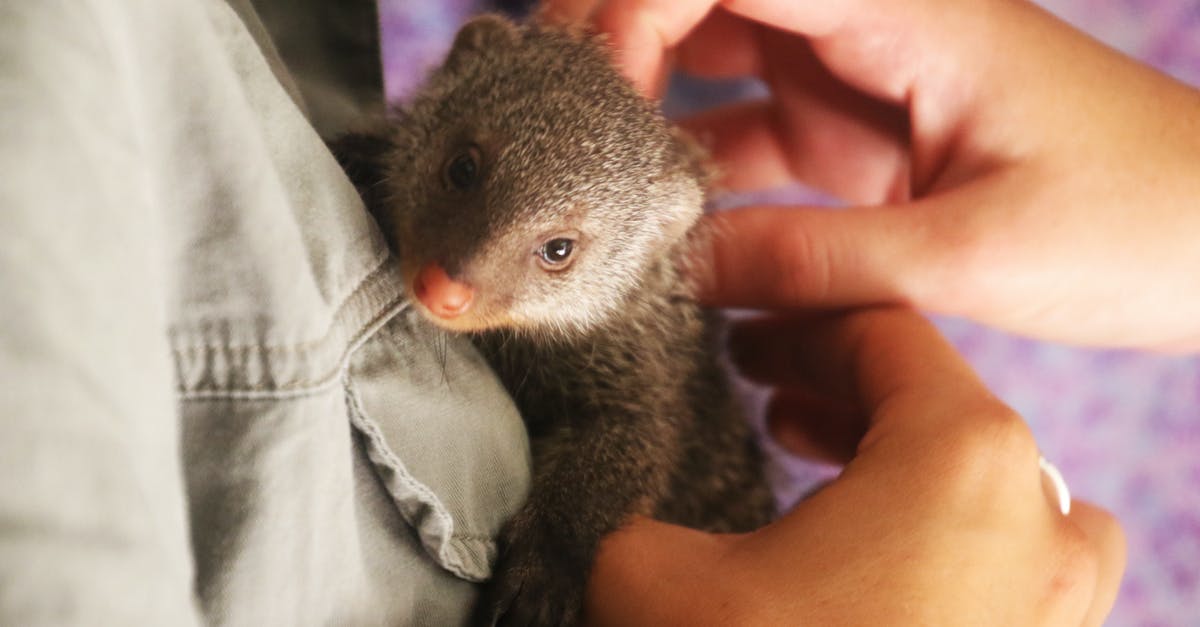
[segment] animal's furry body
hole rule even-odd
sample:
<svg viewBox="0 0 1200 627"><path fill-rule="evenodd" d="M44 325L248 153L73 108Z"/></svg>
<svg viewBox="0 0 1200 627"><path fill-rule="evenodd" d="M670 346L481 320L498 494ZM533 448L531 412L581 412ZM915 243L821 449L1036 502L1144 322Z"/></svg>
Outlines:
<svg viewBox="0 0 1200 627"><path fill-rule="evenodd" d="M612 69L602 45L582 35L484 17L463 29L444 67L435 73L424 93L381 133L345 137L333 147L399 254L410 281L422 264L435 263L478 293L469 315L449 320L430 313L431 321L453 330L469 332L513 396L528 425L533 451L533 480L529 501L504 530L494 578L487 584L475 618L480 624L554 625L578 623L584 591L599 540L636 513L710 531L748 531L768 522L775 506L763 474L761 455L718 364L714 344L717 325L694 301L678 272L692 245L703 194L696 154ZM575 246L570 265L560 270L534 261L539 241L568 234ZM459 186L461 171L446 180L445 167L465 154L478 161L478 186Z"/></svg>

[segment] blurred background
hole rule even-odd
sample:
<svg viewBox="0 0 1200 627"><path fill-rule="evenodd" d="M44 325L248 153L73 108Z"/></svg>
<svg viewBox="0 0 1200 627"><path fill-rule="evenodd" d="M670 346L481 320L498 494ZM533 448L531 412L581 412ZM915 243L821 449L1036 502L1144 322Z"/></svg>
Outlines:
<svg viewBox="0 0 1200 627"><path fill-rule="evenodd" d="M1109 626L1200 626L1200 357L1167 356L1126 351L1103 351L1072 348L1018 338L960 320L940 319L938 324L996 392L1029 421L1047 458L1057 463L1076 496L1099 503L1120 517L1129 541L1129 565ZM1200 85L1200 0L1042 0L1044 7L1108 44L1192 85ZM459 24L477 11L497 8L520 12L523 2L380 0L387 93L392 101L402 101L441 60ZM665 108L671 113L686 111L747 87L704 85L675 80ZM827 470L783 460L777 467L781 500L790 502ZM810 199L801 189L772 192L773 201ZM746 199L732 198L720 204L735 204Z"/></svg>

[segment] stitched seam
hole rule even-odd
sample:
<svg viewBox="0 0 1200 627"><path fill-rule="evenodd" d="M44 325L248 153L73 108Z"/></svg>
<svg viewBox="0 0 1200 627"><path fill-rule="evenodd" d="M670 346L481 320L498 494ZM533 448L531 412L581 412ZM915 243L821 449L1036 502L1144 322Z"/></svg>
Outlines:
<svg viewBox="0 0 1200 627"><path fill-rule="evenodd" d="M453 535L454 538L471 541L483 542L489 545L493 544L495 541L495 537L488 535L481 535L469 533L461 533L455 532Z"/></svg>
<svg viewBox="0 0 1200 627"><path fill-rule="evenodd" d="M321 377L316 382L266 387L251 386L228 389L208 390L181 390L178 397L182 400L200 400L233 399L250 400L261 399L265 400L294 398L306 396L325 391L336 384L341 372L346 369L351 356L379 326L399 313L407 307L406 297L400 296L391 301L358 330L330 373Z"/></svg>
<svg viewBox="0 0 1200 627"><path fill-rule="evenodd" d="M338 303L331 318L331 322L319 338L292 343L277 344L263 343L184 343L173 344L172 349L176 353L231 349L250 349L280 351L300 351L319 346L328 340L336 327L338 318L348 303L372 282L375 277L388 269L388 263L391 259L391 253L385 249L379 257L374 268L363 277L349 294ZM192 333L173 328L167 332L174 342L176 337ZM224 324L227 320L208 320L208 324ZM206 324L203 320L199 324Z"/></svg>
<svg viewBox="0 0 1200 627"><path fill-rule="evenodd" d="M451 553L450 539L454 537L455 520L438 497L429 487L415 479L400 460L388 446L382 433L374 422L367 417L357 393L353 386L347 369L343 375L343 385L352 424L371 441L372 447L381 460L396 476L399 483L414 493L421 502L431 508L444 530L439 535L437 553L438 560L447 570L464 579L477 580L477 576L468 573L459 559ZM400 495L395 494L389 489L388 491L401 514L412 528L419 530L423 527L412 519L404 507L399 506Z"/></svg>

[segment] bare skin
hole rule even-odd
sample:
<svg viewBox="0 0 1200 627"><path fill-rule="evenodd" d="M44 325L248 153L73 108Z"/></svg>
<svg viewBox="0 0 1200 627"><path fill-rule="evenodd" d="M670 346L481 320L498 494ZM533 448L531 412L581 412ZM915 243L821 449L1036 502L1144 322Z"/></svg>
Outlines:
<svg viewBox="0 0 1200 627"><path fill-rule="evenodd" d="M790 2L767 0L610 0L596 9L594 20L610 37L628 76L650 93L670 60L697 74L713 76L758 75L772 88L771 100L705 113L687 124L707 138L733 189L760 188L800 180L862 207L841 213L799 208L755 207L721 216L729 236L719 243L712 290L716 305L771 306L758 295L782 291L786 304L832 306L904 302L922 309L963 316L1025 335L1078 344L1181 350L1200 349L1200 250L1194 240L1200 221L1200 92L1112 51L1022 0ZM559 0L550 7L564 17L586 14L596 2Z"/></svg>
<svg viewBox="0 0 1200 627"><path fill-rule="evenodd" d="M846 462L843 475L774 524L751 534L718 537L641 518L603 541L590 586L588 617L595 625L773 625L777 624L916 625L1100 625L1114 602L1126 551L1121 530L1109 514L1076 500L1069 516L1063 517L1042 492L1035 443L1021 418L994 398L932 326L910 310L884 309L821 317L761 321L737 331L740 365L752 376L779 389L770 417L775 438L799 453Z"/></svg>
<svg viewBox="0 0 1200 627"><path fill-rule="evenodd" d="M846 211L756 206L722 214L710 274L701 277L709 304L781 311L897 304L964 316L1031 336L1091 345L1195 350L1200 347L1200 251L1191 235L1200 230L1200 93L1111 51L1021 0L789 3L766 0L555 0L546 9L560 19L589 18L610 35L626 74L646 93L654 94L670 62L707 76L757 75L773 90L771 100L705 113L685 123L708 142L732 189L761 188L800 180L858 205ZM775 524L746 536L713 536L641 519L604 541L590 586L589 617L596 624L860 624L1099 625L1112 606L1124 563L1124 538L1110 514L1078 501L1069 517L1061 517L1041 493L1035 444L1020 417L994 399L935 330L910 311L868 309L846 314L774 320L738 330L739 366L777 391L770 419L776 438L799 453L848 463L842 476Z"/></svg>

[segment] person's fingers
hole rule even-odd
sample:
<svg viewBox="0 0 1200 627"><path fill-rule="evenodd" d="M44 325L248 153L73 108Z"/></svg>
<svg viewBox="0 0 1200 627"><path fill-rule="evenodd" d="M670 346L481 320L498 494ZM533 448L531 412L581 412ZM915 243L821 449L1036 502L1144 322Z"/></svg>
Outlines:
<svg viewBox="0 0 1200 627"><path fill-rule="evenodd" d="M1097 558L1097 579L1093 595L1083 625L1088 626L1097 626L1103 624L1104 619L1110 612L1115 602L1126 561L1126 543L1122 529L1114 517L1107 512L1087 502L1073 501L1068 519L1085 535L1090 549Z"/></svg>
<svg viewBox="0 0 1200 627"><path fill-rule="evenodd" d="M856 403L850 362L846 360L832 361L826 351L838 350L838 345L823 342L819 345L813 344L813 337L827 333L830 328L844 323L847 312L822 311L798 312L740 320L730 326L728 337L729 357L740 374L755 383L783 389L806 389L821 392L821 396L847 403Z"/></svg>
<svg viewBox="0 0 1200 627"><path fill-rule="evenodd" d="M680 123L703 142L723 171L721 186L732 190L769 188L798 180L852 203L874 204L887 200L908 199L910 181L908 113L901 107L875 99L835 78L816 56L806 40L761 27L755 42L746 42L749 29L744 21L709 19L679 49L680 64L693 56L720 69L716 74L751 69L768 81L772 93L767 101L740 103L704 112ZM705 30L710 21L716 25L712 32ZM721 37L731 42L718 46Z"/></svg>
<svg viewBox="0 0 1200 627"><path fill-rule="evenodd" d="M844 464L866 478L883 467L914 475L961 476L959 502L973 503L980 475L995 481L995 468L1029 466L1026 480L998 477L1012 490L1036 494L1040 490L1036 446L1021 418L1000 403L932 324L912 309L879 307L843 313L757 320L739 324L730 335L735 363L757 381L777 384L779 390L768 411L768 425L777 441L801 455ZM929 497L945 498L934 491Z"/></svg>
<svg viewBox="0 0 1200 627"><path fill-rule="evenodd" d="M859 208L844 210L785 207L747 207L715 214L709 218L712 235L707 252L711 257L695 269L703 303L716 306L757 309L788 309L816 305L827 308L905 302L911 293L910 286L902 283L920 270L926 232L917 208Z"/></svg>
<svg viewBox="0 0 1200 627"><path fill-rule="evenodd" d="M766 64L762 54L760 37L764 26L732 14L718 5L676 46L674 61L679 69L694 76L709 78L733 78L755 76L763 77Z"/></svg>
<svg viewBox="0 0 1200 627"><path fill-rule="evenodd" d="M855 404L830 398L807 389L793 388L777 391L772 398L767 410L767 422L768 430L774 440L794 455L811 460L843 465L853 458L858 444L865 432L867 421Z"/></svg>
<svg viewBox="0 0 1200 627"><path fill-rule="evenodd" d="M622 67L629 78L646 93L653 93L656 78L662 75L667 52L681 42L705 17L720 0L611 0L604 3L594 16L596 24L602 31L610 33ZM732 12L749 19L806 35L825 35L842 24L853 12L848 3L792 2L783 3L772 0L741 0L719 2Z"/></svg>
<svg viewBox="0 0 1200 627"><path fill-rule="evenodd" d="M799 181L850 203L872 204L906 199L909 194L909 170L908 155L902 130L905 122L903 114L868 100L857 103L837 103L821 97L799 98L785 104L776 97L769 100L738 103L703 112L681 122L709 152L721 171L720 187L731 191L767 189Z"/></svg>
<svg viewBox="0 0 1200 627"><path fill-rule="evenodd" d="M885 304L904 304L943 314L977 316L980 310L993 315L989 322L1003 326L1006 321L995 313L996 305L1008 300L1010 318L1031 314L1026 309L1010 305L1032 282L1047 283L1059 278L1042 272L1034 254L1048 258L1056 252L1047 244L1016 239L1035 225L1061 229L1041 212L1022 217L1014 208L1029 204L1029 176L999 166L993 172L904 204L834 210L807 208L747 207L718 213L707 218L711 236L697 254L703 258L690 269L701 300L709 305L753 309L792 309L817 305L824 308ZM1013 253L1024 250L1025 258Z"/></svg>
<svg viewBox="0 0 1200 627"><path fill-rule="evenodd" d="M814 39L831 39L822 52L844 71L863 79L861 86L897 102L902 100L919 68L941 70L924 63L930 47L935 48L945 56L948 40L969 41L955 18L980 13L976 11L955 10L955 3L908 3L899 6L894 3L868 0L857 2L780 2L772 0L608 0L597 11L593 18L600 29L611 34L622 67L630 79L646 93L652 93L655 78L662 74L666 52L682 42L717 4L743 18Z"/></svg>
<svg viewBox="0 0 1200 627"><path fill-rule="evenodd" d="M596 26L611 36L611 43L617 54L617 64L631 81L644 93L650 95L656 94L661 77L665 75L668 54L709 12L718 0L683 1L671 0L613 0L603 4L594 16Z"/></svg>
<svg viewBox="0 0 1200 627"><path fill-rule="evenodd" d="M903 197L908 191L908 138L907 113L899 106L888 104L866 95L834 77L817 58L807 40L739 17L718 5L674 49L674 59L679 68L694 75L713 78L755 76L771 81L772 95L770 101L744 104L710 111L682 123L698 137L722 167L722 186L733 190L773 187L798 180L854 203L871 203Z"/></svg>
<svg viewBox="0 0 1200 627"><path fill-rule="evenodd" d="M741 321L731 327L729 337L729 354L740 374L754 382L775 388L766 411L767 427L774 440L795 456L842 465L851 459L866 428L867 421L856 399L848 371L834 371L822 352L811 345L808 339L813 332L804 328L814 325L828 326L841 313L816 312Z"/></svg>
<svg viewBox="0 0 1200 627"><path fill-rule="evenodd" d="M810 389L827 391L830 397L853 403L868 417L899 395L921 393L926 401L919 412L920 420L931 418L941 409L952 409L955 415L961 413L963 399L992 399L990 393L962 358L929 321L914 311L899 307L879 307L852 311L842 314L808 316L771 340L773 325L782 324L777 321L743 325L736 330L734 341L743 345L735 349L736 359L743 364L756 359L763 363L779 365ZM757 357L747 354L757 350Z"/></svg>
<svg viewBox="0 0 1200 627"><path fill-rule="evenodd" d="M537 16L539 20L547 23L568 24L578 24L585 23L600 4L601 0L546 0L538 6Z"/></svg>

